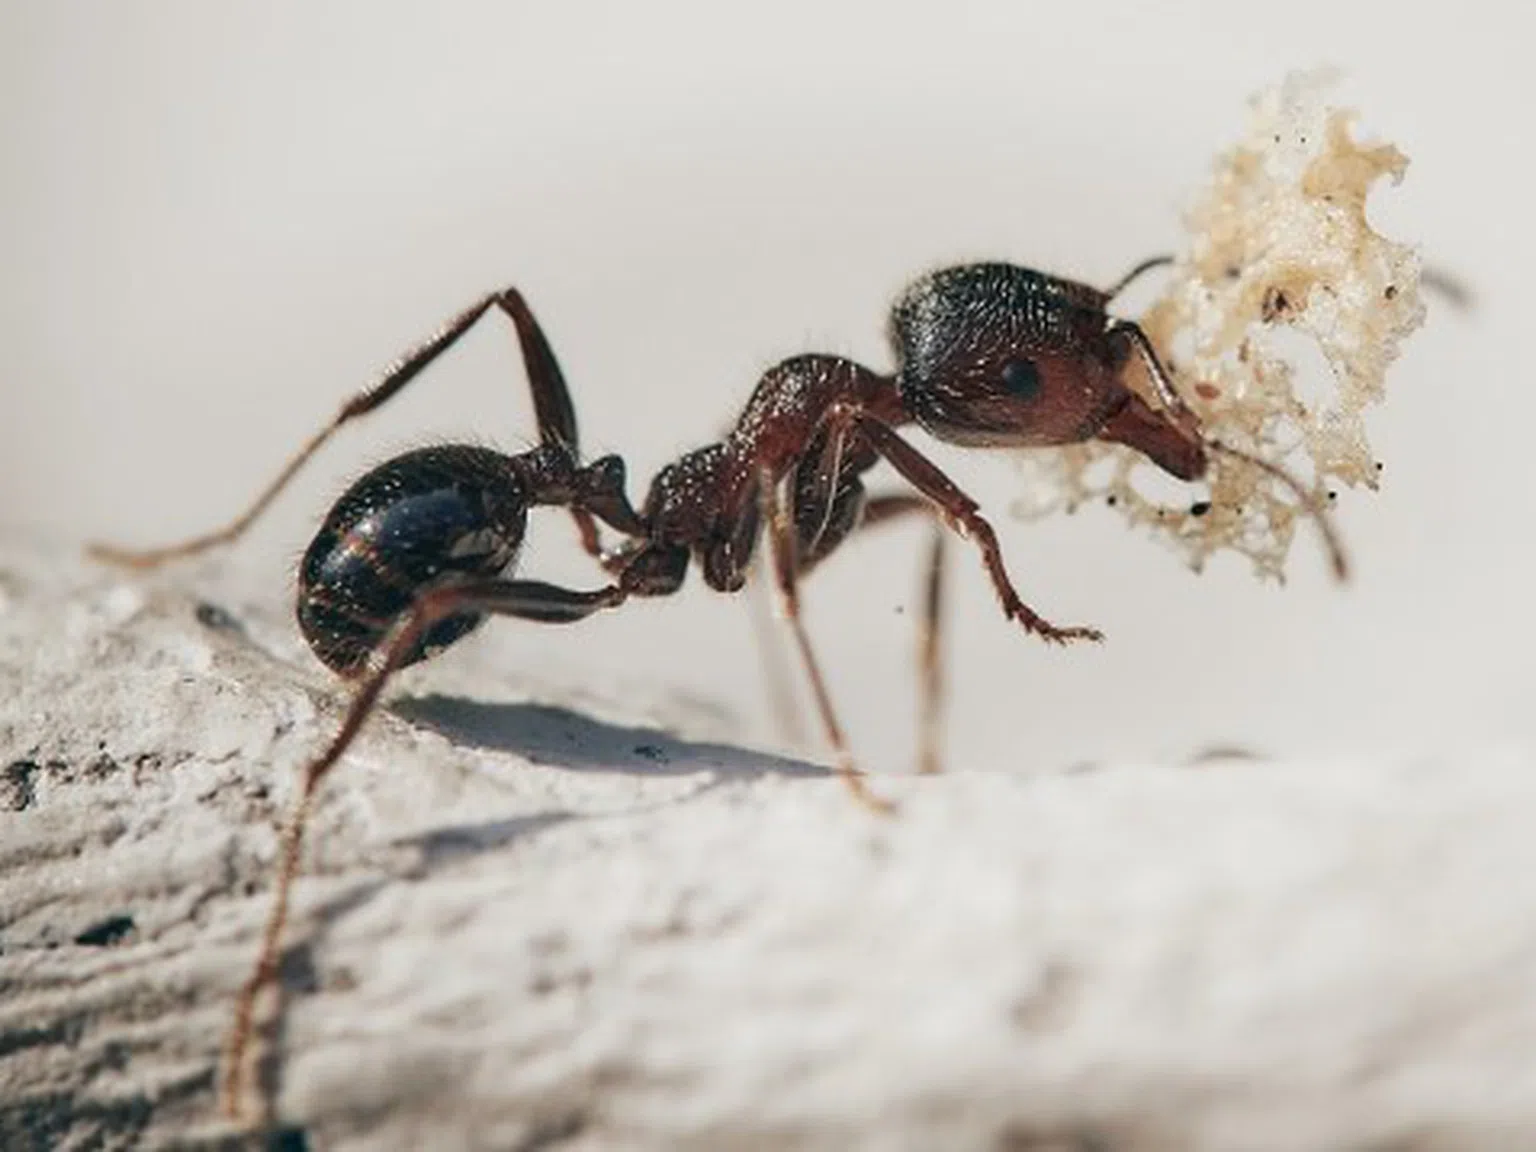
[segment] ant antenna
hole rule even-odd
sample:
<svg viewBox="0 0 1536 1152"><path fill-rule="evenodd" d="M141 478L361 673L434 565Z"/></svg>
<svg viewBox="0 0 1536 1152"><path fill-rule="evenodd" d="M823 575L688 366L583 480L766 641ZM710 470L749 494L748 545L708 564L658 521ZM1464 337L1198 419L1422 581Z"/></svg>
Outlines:
<svg viewBox="0 0 1536 1152"><path fill-rule="evenodd" d="M1205 439L1204 444L1215 453L1242 461L1264 472L1282 483L1293 493L1317 525L1329 555L1334 576L1341 583L1348 579L1349 569L1347 557L1340 538L1331 520L1316 498L1292 473L1280 465L1248 452L1233 447L1214 439Z"/></svg>
<svg viewBox="0 0 1536 1152"><path fill-rule="evenodd" d="M1111 300L1118 296L1133 282L1146 272L1156 268L1173 264L1176 258L1171 254L1163 254L1143 260L1129 271L1118 281L1106 291L1106 297Z"/></svg>
<svg viewBox="0 0 1536 1152"><path fill-rule="evenodd" d="M1431 265L1420 269L1420 282L1422 286L1438 294L1453 307L1461 311L1470 311L1476 304L1475 294L1465 281L1443 268Z"/></svg>
<svg viewBox="0 0 1536 1152"><path fill-rule="evenodd" d="M1129 338L1148 370L1160 400L1177 419L1187 422L1194 435L1208 448L1215 453L1246 462L1277 480L1291 491L1318 526L1328 552L1334 577L1341 582L1348 579L1348 561L1340 538L1325 510L1318 503L1315 496L1290 472L1280 465L1203 435L1196 415L1182 400L1150 340L1140 326L1131 321L1115 321L1110 330L1122 333ZM1168 257L1146 262L1133 271L1132 276L1160 261L1165 263Z"/></svg>

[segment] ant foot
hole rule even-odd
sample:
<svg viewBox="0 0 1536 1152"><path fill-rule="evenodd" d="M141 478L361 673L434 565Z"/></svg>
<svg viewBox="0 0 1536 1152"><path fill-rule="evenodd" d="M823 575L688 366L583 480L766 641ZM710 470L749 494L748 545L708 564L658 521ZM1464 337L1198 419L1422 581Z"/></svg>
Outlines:
<svg viewBox="0 0 1536 1152"><path fill-rule="evenodd" d="M1084 641L1099 643L1105 638L1102 632L1096 628L1080 626L1068 627L1058 627L1040 617L1021 604L1011 615L1023 625L1026 631L1035 635L1050 644L1064 645L1071 642Z"/></svg>
<svg viewBox="0 0 1536 1152"><path fill-rule="evenodd" d="M858 802L878 816L887 817L895 815L899 809L895 802L879 796L869 790L864 772L850 763L845 762L838 765L837 771Z"/></svg>
<svg viewBox="0 0 1536 1152"><path fill-rule="evenodd" d="M164 559L158 551L138 551L107 544L93 542L86 545L85 550L87 556L93 561L117 567L141 570L157 566Z"/></svg>
<svg viewBox="0 0 1536 1152"><path fill-rule="evenodd" d="M1048 625L1034 630L1048 643L1064 645L1071 642L1082 641L1101 643L1104 639L1103 631L1090 627L1077 627L1059 628Z"/></svg>

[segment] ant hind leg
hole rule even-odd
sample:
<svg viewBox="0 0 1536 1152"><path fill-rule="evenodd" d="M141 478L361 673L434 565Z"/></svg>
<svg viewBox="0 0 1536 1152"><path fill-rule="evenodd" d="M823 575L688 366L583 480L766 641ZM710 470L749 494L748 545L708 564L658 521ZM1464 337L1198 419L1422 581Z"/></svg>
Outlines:
<svg viewBox="0 0 1536 1152"><path fill-rule="evenodd" d="M498 308L514 322L529 380L542 444L561 444L577 455L577 429L574 407L557 361L545 335L521 293L513 287L484 296L445 323L437 332L396 359L375 382L349 398L330 422L303 444L246 510L217 530L167 546L143 550L98 543L87 546L87 553L99 561L143 570L203 552L241 537L308 461L345 423L379 409L464 336L487 312ZM584 546L597 555L596 532L585 513L572 509Z"/></svg>
<svg viewBox="0 0 1536 1152"><path fill-rule="evenodd" d="M257 959L239 992L226 1047L220 1086L221 1105L228 1116L239 1118L248 1080L247 1055L252 1037L257 999L264 987L276 978L294 882L298 873L305 832L319 783L346 751L375 707L386 683L426 633L439 621L466 611L509 616L545 623L571 623L623 602L627 593L613 585L586 593L536 581L514 580L480 582L437 589L422 595L396 623L375 652L337 732L325 749L306 767L298 797L281 837L272 904L262 932Z"/></svg>

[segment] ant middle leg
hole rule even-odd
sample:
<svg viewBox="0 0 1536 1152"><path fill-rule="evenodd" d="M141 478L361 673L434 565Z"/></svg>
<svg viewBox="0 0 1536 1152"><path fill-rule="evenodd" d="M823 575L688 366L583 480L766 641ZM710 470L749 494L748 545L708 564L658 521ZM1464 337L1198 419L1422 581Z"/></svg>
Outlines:
<svg viewBox="0 0 1536 1152"><path fill-rule="evenodd" d="M902 493L894 493L869 498L857 531L862 531L909 515L920 514L931 518L932 524L921 589L922 602L919 623L917 661L918 683L918 743L917 762L919 774L935 774L941 771L943 705L946 691L942 654L942 630L945 575L945 534L938 508L925 498Z"/></svg>
<svg viewBox="0 0 1536 1152"><path fill-rule="evenodd" d="M86 551L95 559L140 570L200 553L238 539L269 506L305 464L344 425L383 406L458 341L487 313L496 308L513 320L529 380L541 443L565 446L576 458L578 441L574 407L557 360L541 328L520 291L511 287L486 295L447 321L439 330L392 362L375 382L350 397L328 423L306 441L248 507L227 524L215 530L172 545L147 549L135 549L109 544L91 544ZM588 511L572 508L583 545L593 556L601 554L596 528Z"/></svg>
<svg viewBox="0 0 1536 1152"><path fill-rule="evenodd" d="M322 752L306 766L298 796L282 834L271 908L263 929L257 959L239 992L226 1046L220 1093L225 1114L238 1118L248 1082L247 1055L251 1041L258 995L276 976L293 886L298 872L305 833L319 783L345 753L376 706L387 681L435 624L454 615L479 612L547 623L571 623L623 602L628 594L616 585L583 592L537 581L497 579L441 588L422 594L397 621L375 651L336 734Z"/></svg>
<svg viewBox="0 0 1536 1152"><path fill-rule="evenodd" d="M937 773L940 766L940 737L943 689L941 654L941 620L944 532L938 507L928 498L908 493L894 493L867 498L861 476L881 459L877 450L858 435L846 411L835 415L815 436L793 474L791 488L798 553L798 575L803 577L853 534L899 517L921 514L930 518L933 528L922 595L917 654L918 696L918 772Z"/></svg>
<svg viewBox="0 0 1536 1152"><path fill-rule="evenodd" d="M917 771L921 774L936 774L942 770L942 720L945 691L942 654L942 638L945 535L936 506L921 496L895 492L863 500L858 520L845 535L820 537L821 550L807 557L801 540L796 569L797 581L805 578L833 549L849 536L902 517L918 513L931 518L931 537L921 589L922 604L919 618L916 659L918 688ZM804 735L773 637L764 619L763 600L754 595L751 618L755 642L777 727L796 745L803 743ZM760 581L752 580L753 589L761 587Z"/></svg>
<svg viewBox="0 0 1536 1152"><path fill-rule="evenodd" d="M1102 632L1090 627L1061 627L1051 624L1027 605L1014 587L1008 574L995 531L979 510L980 506L962 490L936 465L883 422L863 412L854 417L859 433L912 484L934 503L951 528L976 543L1006 616L1047 642L1061 644L1077 640L1102 641Z"/></svg>
<svg viewBox="0 0 1536 1152"><path fill-rule="evenodd" d="M871 793L866 783L864 773L855 765L842 728L833 709L825 680L809 640L799 609L796 530L793 515L783 486L765 471L758 479L758 493L767 527L772 565L781 604L808 678L823 728L836 760L836 770L857 800L877 813L892 814L896 805Z"/></svg>
<svg viewBox="0 0 1536 1152"><path fill-rule="evenodd" d="M919 774L940 772L942 713L944 692L941 642L945 534L939 508L926 497L908 493L889 493L866 499L860 475L879 458L869 447L856 444L850 448L839 447L835 454L843 470L818 467L796 473L794 489L799 551L798 577L803 578L851 536L899 518L920 515L929 518L932 528L921 593L916 664L918 685L917 760ZM827 442L857 439L855 432L829 433Z"/></svg>

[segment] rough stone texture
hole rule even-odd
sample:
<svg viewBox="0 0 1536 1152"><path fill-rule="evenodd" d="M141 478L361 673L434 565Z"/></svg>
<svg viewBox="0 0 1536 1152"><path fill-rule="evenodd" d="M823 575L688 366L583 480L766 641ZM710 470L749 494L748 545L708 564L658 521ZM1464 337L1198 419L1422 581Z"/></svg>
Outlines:
<svg viewBox="0 0 1536 1152"><path fill-rule="evenodd" d="M1126 765L1032 778L991 771L879 782L903 809L884 822L859 809L818 768L650 722L667 704L539 701L537 686L479 679L471 699L448 662L412 675L323 792L263 1066L281 1147L555 1149L644 1148L1140 1149L1455 1148L1527 1145L1536 1135L1536 777L1529 754L1486 749L1448 761ZM0 1148L218 1147L245 1143L214 1115L212 1085L219 1045L266 906L268 868L295 772L334 722L343 696L299 649L277 601L248 604L218 578L185 570L138 582L85 568L65 550L9 538L0 555Z"/></svg>

